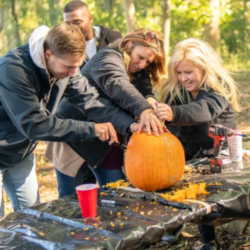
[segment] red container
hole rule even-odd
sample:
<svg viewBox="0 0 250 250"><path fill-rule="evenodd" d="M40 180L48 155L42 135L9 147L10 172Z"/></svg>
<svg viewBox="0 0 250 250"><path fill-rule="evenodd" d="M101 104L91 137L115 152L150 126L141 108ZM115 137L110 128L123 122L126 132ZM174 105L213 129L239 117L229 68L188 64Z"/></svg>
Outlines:
<svg viewBox="0 0 250 250"><path fill-rule="evenodd" d="M82 213L82 216L85 218L92 217L96 217L97 213L97 185L95 184L83 184L76 187L77 194L81 209Z"/></svg>

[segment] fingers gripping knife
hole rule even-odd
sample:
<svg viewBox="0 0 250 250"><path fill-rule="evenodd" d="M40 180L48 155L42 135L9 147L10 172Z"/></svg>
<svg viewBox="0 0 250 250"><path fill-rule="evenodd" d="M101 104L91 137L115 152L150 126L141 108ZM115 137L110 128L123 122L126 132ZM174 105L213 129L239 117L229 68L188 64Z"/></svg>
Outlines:
<svg viewBox="0 0 250 250"><path fill-rule="evenodd" d="M212 172L219 173L229 172L232 171L232 167L229 165L231 161L229 157L224 157L220 155L221 149L225 140L225 137L228 137L233 135L234 133L232 129L223 126L218 124L214 124L209 126L208 131L208 135L214 139L214 147L213 156L210 160L210 169Z"/></svg>

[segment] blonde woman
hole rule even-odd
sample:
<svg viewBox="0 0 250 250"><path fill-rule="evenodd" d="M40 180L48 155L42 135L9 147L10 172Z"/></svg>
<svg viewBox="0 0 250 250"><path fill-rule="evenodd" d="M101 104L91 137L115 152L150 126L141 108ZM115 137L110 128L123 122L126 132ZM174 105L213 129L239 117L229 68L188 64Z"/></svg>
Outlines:
<svg viewBox="0 0 250 250"><path fill-rule="evenodd" d="M221 58L215 52L208 44L198 39L192 38L181 41L176 45L171 57L168 68L169 81L162 89L161 94L161 101L166 103L157 104L157 114L159 118L166 121L165 123L172 132L176 134L182 143L185 151L186 161L194 158L212 155L214 142L212 138L208 136L207 130L210 124L220 124L235 130L236 126L234 110L241 110L237 101L237 86L227 70L223 67ZM205 243L201 249L219 249L218 245L215 241L215 236L214 227L203 225L199 227L202 235L202 240Z"/></svg>
<svg viewBox="0 0 250 250"><path fill-rule="evenodd" d="M167 104L158 104L157 113L158 117L165 120L167 125L179 126L179 137L185 149L187 160L199 155L203 150L208 150L213 148L213 139L208 136L207 131L209 124L216 123L232 128L236 128L234 109L239 111L239 105L237 101L237 87L235 82L223 66L220 58L209 45L202 41L194 38L189 38L177 44L171 57L168 68L169 81L163 88L161 92L161 101Z"/></svg>

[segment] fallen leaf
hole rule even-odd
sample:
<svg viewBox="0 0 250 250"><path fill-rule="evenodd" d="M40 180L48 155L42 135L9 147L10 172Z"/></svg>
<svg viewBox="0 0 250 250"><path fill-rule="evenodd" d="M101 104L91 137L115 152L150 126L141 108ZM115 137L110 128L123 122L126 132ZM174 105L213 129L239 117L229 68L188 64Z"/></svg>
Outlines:
<svg viewBox="0 0 250 250"><path fill-rule="evenodd" d="M181 235L184 237L191 238L195 237L195 235L193 235L187 232L183 231L182 233L181 231Z"/></svg>

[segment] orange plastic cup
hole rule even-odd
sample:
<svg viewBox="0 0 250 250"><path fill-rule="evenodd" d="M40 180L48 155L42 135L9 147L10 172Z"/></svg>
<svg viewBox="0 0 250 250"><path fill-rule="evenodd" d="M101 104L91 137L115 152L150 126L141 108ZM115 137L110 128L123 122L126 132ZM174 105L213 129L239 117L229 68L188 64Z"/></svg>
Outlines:
<svg viewBox="0 0 250 250"><path fill-rule="evenodd" d="M82 216L85 218L92 217L96 217L97 213L97 185L95 184L84 184L77 186L76 189L79 202L81 208Z"/></svg>

